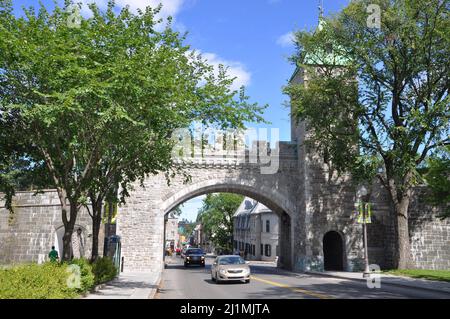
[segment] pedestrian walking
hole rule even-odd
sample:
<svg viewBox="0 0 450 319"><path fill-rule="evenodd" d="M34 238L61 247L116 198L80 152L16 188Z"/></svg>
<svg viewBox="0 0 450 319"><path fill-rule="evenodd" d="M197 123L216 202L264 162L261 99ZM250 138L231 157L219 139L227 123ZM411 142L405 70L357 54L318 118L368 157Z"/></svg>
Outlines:
<svg viewBox="0 0 450 319"><path fill-rule="evenodd" d="M57 262L59 259L59 255L57 250L55 250L55 246L53 246L52 245L51 250L48 255L49 258L51 262Z"/></svg>

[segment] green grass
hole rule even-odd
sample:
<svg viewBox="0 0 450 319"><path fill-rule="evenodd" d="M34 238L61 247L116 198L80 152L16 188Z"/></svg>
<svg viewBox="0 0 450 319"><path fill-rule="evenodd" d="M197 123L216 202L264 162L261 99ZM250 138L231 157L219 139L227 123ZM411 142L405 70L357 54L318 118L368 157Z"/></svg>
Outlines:
<svg viewBox="0 0 450 319"><path fill-rule="evenodd" d="M419 278L423 279L443 281L450 282L450 270L434 270L412 269L398 269L396 270L390 270L384 271L385 273L395 275L402 276L406 276L414 278Z"/></svg>

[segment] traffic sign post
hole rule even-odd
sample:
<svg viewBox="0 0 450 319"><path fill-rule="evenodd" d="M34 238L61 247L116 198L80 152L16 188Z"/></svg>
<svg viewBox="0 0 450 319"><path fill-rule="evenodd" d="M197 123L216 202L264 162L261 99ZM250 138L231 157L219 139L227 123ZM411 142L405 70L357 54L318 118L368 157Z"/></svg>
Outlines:
<svg viewBox="0 0 450 319"><path fill-rule="evenodd" d="M372 216L371 208L371 204L368 202L370 195L365 187L363 185L358 192L361 199L358 204L358 210L357 215L358 213L357 222L363 225L363 238L364 252L364 256L365 270L364 268L363 278L366 278L370 277L369 262L368 253L367 230L367 224L371 223L371 214Z"/></svg>

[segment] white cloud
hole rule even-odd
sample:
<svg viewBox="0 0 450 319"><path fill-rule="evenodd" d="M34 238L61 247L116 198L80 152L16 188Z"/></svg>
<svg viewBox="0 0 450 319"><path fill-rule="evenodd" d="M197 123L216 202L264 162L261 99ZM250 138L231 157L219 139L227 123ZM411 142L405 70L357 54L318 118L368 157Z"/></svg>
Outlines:
<svg viewBox="0 0 450 319"><path fill-rule="evenodd" d="M143 9L148 6L150 6L153 8L157 7L160 3L163 5L160 14L163 17L172 16L176 16L179 12L183 4L184 0L116 0L117 5L121 7L128 5L130 6L130 9L134 11L138 9Z"/></svg>
<svg viewBox="0 0 450 319"><path fill-rule="evenodd" d="M228 75L233 78L236 77L236 78L231 88L235 90L239 89L242 86L249 86L251 79L251 74L245 67L241 62L227 60L220 58L217 54L211 53L201 53L202 57L207 60L209 64L213 66L217 74L218 72L219 64L229 68L228 69Z"/></svg>
<svg viewBox="0 0 450 319"><path fill-rule="evenodd" d="M183 5L185 0L116 0L116 6L121 8L129 5L130 9L134 12L138 9L145 9L148 5L155 9L160 3L163 5L159 14L157 18L166 18L169 16L175 17L180 11ZM106 8L108 0L83 0L82 2L86 4L94 2L102 9ZM83 9L83 13L88 14L89 9L84 6Z"/></svg>
<svg viewBox="0 0 450 319"><path fill-rule="evenodd" d="M283 47L288 47L294 45L294 38L295 40L294 34L293 32L289 32L287 33L282 35L276 40L277 44Z"/></svg>

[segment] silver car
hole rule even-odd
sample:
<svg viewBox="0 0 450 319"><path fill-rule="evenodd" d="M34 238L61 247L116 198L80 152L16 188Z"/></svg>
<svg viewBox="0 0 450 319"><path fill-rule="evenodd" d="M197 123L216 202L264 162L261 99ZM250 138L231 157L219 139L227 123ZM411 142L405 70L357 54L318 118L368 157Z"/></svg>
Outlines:
<svg viewBox="0 0 450 319"><path fill-rule="evenodd" d="M228 281L244 281L249 284L250 280L250 268L248 264L242 257L234 255L224 255L217 257L212 265L211 270L211 279L217 283Z"/></svg>

